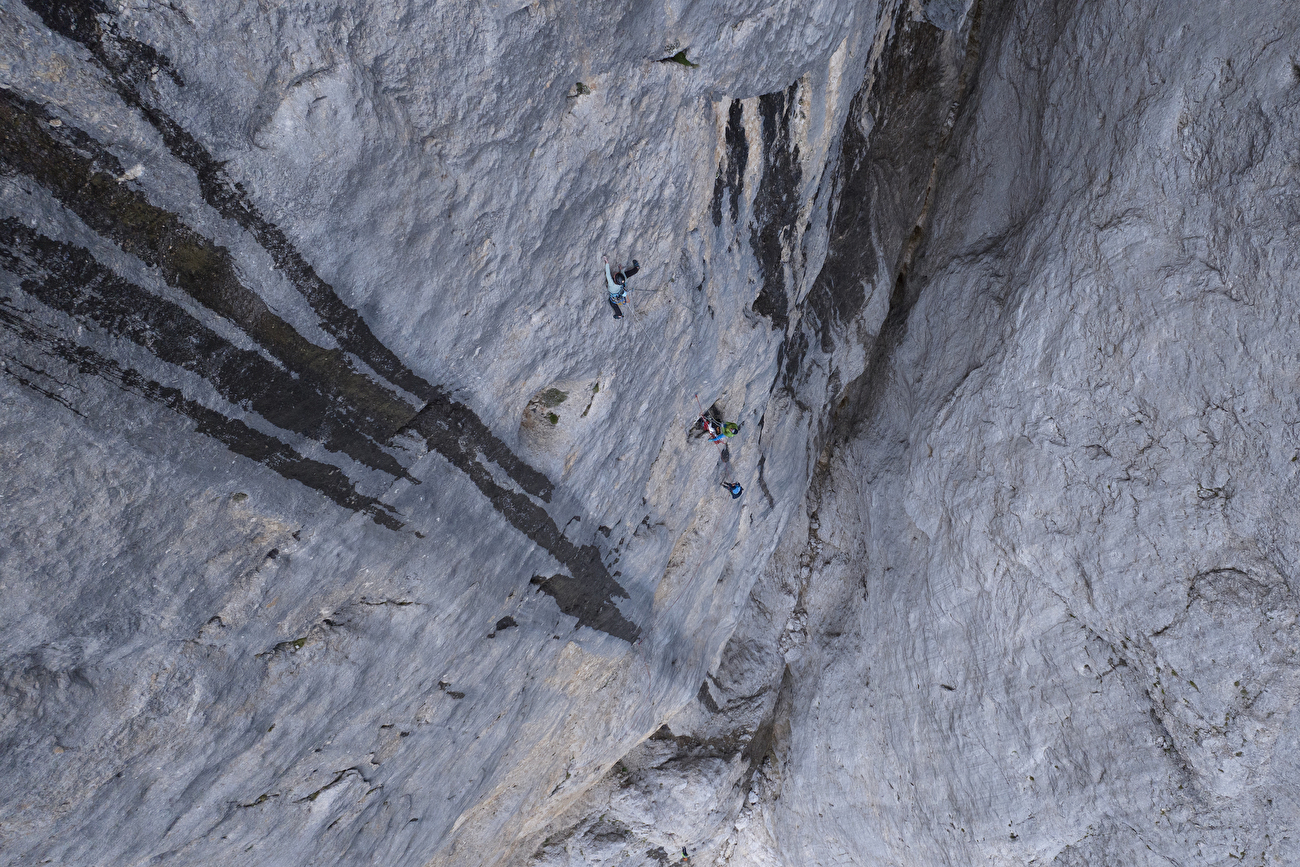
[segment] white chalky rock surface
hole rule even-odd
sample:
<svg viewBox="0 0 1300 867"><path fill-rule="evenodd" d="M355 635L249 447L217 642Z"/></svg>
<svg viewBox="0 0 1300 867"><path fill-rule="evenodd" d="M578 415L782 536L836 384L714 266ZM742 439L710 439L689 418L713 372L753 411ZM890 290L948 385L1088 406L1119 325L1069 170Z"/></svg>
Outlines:
<svg viewBox="0 0 1300 867"><path fill-rule="evenodd" d="M887 371L871 387L861 425L832 456L817 505L825 566L814 570L805 603L816 629L791 671L793 713L774 825L786 859L833 864L838 856L885 863L1219 864L1297 863L1298 608L1294 593L1300 444L1295 433L1300 237L1300 121L1299 10L1285 3L1243 15L1224 6L1172 14L1155 3L1041 8L1022 3L985 23L998 40L985 48L978 95L936 201L930 239L917 267L917 300Z"/></svg>
<svg viewBox="0 0 1300 867"><path fill-rule="evenodd" d="M908 278L909 317L882 337L878 363L843 417L808 500L809 522L792 521L710 683L710 696L668 722L679 738L751 731L762 685L775 738L766 762L735 771L728 820L701 834L686 817L665 816L658 837L699 847L692 860L722 864L970 864L1135 865L1296 863L1300 717L1295 593L1297 457L1295 381L1300 251L1300 75L1297 9L1281 5L1243 15L1223 9L1016 5L986 14L979 78L941 175L927 238ZM717 775L691 761L691 747L647 770L629 762L635 787L718 791ZM597 790L585 814L639 831L637 812ZM588 863L556 856L581 846L558 838L541 863ZM587 842L600 829L575 822Z"/></svg>
<svg viewBox="0 0 1300 867"><path fill-rule="evenodd" d="M694 695L806 485L825 402L866 363L857 330L878 328L884 302L849 298L801 374L802 399L773 388L787 325L797 328L825 252L841 132L873 51L898 12L872 3L569 8L551 4L313 4L9 2L0 29L0 232L4 543L0 545L4 702L0 726L0 863L491 864L533 853L548 823ZM699 395L744 430L722 464L719 447L688 437ZM641 262L625 320L612 319L600 255ZM719 482L739 477L751 493L734 503ZM836 352L847 367L832 384L827 367ZM682 50L692 66L659 61Z"/></svg>
<svg viewBox="0 0 1300 867"><path fill-rule="evenodd" d="M1300 688L1295 598L1300 237L1300 10L1288 3L797 2L582 6L545 3L273 4L3 0L0 58L0 864L662 865L681 858L714 865L1283 864L1300 862ZM727 452L689 436L696 394L743 428ZM601 255L642 264L621 322L606 304Z"/></svg>

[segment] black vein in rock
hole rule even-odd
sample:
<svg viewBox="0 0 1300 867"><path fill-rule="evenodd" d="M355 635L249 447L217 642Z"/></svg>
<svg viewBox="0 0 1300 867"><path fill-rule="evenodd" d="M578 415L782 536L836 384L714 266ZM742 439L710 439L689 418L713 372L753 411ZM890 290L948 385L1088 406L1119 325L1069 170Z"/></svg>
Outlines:
<svg viewBox="0 0 1300 867"><path fill-rule="evenodd" d="M578 578L560 573L549 577L535 576L531 582L542 592L552 597L563 614L577 618L579 625L590 627L629 642L635 642L640 634L639 628L623 616L613 601L614 595L626 597L620 585L608 576L594 588L589 578Z"/></svg>
<svg viewBox="0 0 1300 867"><path fill-rule="evenodd" d="M0 168L30 176L94 230L116 243L126 252L157 268L166 281L205 307L232 322L333 402L337 413L347 418L350 429L336 434L351 439L356 459L397 476L407 476L403 468L373 444L390 439L413 416L416 410L392 392L352 368L344 351L321 348L302 337L238 279L229 251L189 228L175 215L148 202L143 194L94 169L92 161L51 134L43 109L9 91L0 91Z"/></svg>
<svg viewBox="0 0 1300 867"><path fill-rule="evenodd" d="M477 427L444 398L435 398L413 421L410 430L425 439L429 446L466 474L505 519L571 571L572 578L556 575L553 595L565 612L577 617L582 624L630 642L639 635L639 629L620 615L612 600L615 595L627 599L628 595L609 574L596 547L592 545L579 547L566 538L548 513L525 495L502 487L478 458L480 451Z"/></svg>
<svg viewBox="0 0 1300 867"><path fill-rule="evenodd" d="M731 220L734 225L739 219L739 201L748 158L748 144L743 122L743 102L733 98L729 111L728 120L724 134L725 151L723 159L719 163L712 201L711 214L714 225L720 227L722 223L724 194L729 191Z"/></svg>
<svg viewBox="0 0 1300 867"><path fill-rule="evenodd" d="M786 287L784 251L796 226L800 201L798 193L802 177L798 146L790 136L791 117L796 107L798 81L785 90L762 95L758 102L762 134L763 174L754 200L754 224L751 231L751 245L762 271L763 285L752 306L753 311L770 319L773 330L784 331L789 319L790 300Z"/></svg>
<svg viewBox="0 0 1300 867"><path fill-rule="evenodd" d="M393 457L380 450L371 440L354 435L355 417L348 405L321 391L310 379L295 377L255 351L239 349L189 315L184 309L127 281L100 265L88 251L38 234L15 219L0 219L0 267L22 278L22 291L81 323L132 341L162 360L203 377L227 400L254 410L276 426L319 441L328 450L347 454L365 465L399 477L405 472Z"/></svg>
<svg viewBox="0 0 1300 867"><path fill-rule="evenodd" d="M414 409L351 368L343 354L312 346L267 309L261 299L238 284L228 252L184 226L178 218L149 204L142 195L120 185L103 168L121 172L107 152L80 153L95 143L75 130L63 129L64 138L78 138L62 145L50 135L40 108L9 93L0 98L9 108L0 113L0 130L20 141L15 154L6 139L2 158L43 185L94 229L162 272L164 278L219 314L230 319L299 375L313 374L334 387L339 398L388 433L386 443L407 430L422 433L431 447L468 475L496 508L518 529L566 565L580 583L606 601L625 592L608 574L595 546L576 547L561 534L545 511L526 496L498 486L478 456L494 462L527 494L549 503L553 488L547 477L518 458L469 407L410 371L316 273L279 228L264 219L242 189L196 139L147 97L154 66L182 87L184 83L168 58L154 49L116 32L108 7L97 0L23 0L50 29L87 47L120 97L155 128L172 154L195 171L204 200L224 217L237 223L253 236L318 314L322 329L389 382L428 403L415 418ZM620 616L597 618L606 632L631 641L640 630ZM95 206L78 208L78 197L89 193Z"/></svg>
<svg viewBox="0 0 1300 867"><path fill-rule="evenodd" d="M179 83L169 58L148 46L105 29L99 17L110 12L99 0L22 0L52 30L85 46L109 75L110 82L123 101L140 112L157 131L172 154L195 170L204 200L227 219L231 219L253 235L321 318L321 328L338 340L341 347L354 354L390 382L426 401L433 397L437 389L411 371L373 333L358 312L341 300L331 285L320 278L279 227L266 220L248 198L241 185L229 178L223 167L192 135L144 96L154 67L167 71Z"/></svg>
<svg viewBox="0 0 1300 867"><path fill-rule="evenodd" d="M262 464L287 479L298 482L317 491L344 508L369 515L376 523L398 531L404 526L381 501L358 493L347 476L337 467L303 457L283 442L185 397L179 389L161 385L130 368L126 368L90 348L67 339L26 317L5 298L0 298L0 326L12 333L23 343L74 366L80 373L96 376L124 390L166 407L195 421L197 432L217 440L233 452Z"/></svg>

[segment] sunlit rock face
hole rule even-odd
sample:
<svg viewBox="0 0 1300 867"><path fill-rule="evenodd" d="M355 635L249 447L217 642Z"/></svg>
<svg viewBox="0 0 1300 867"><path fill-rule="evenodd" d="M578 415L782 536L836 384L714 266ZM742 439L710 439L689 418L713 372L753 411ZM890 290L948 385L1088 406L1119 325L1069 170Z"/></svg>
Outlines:
<svg viewBox="0 0 1300 867"><path fill-rule="evenodd" d="M1297 512L1296 366L1300 201L1300 12L1285 3L1244 13L1220 7L1024 3L985 7L979 26L978 70L941 163L928 221L864 377L849 393L800 518L792 521L698 702L668 722L677 749L657 739L632 754L627 792L659 785L679 802L723 779L708 751L725 735L761 744L716 797L730 797L731 811L705 829L683 828L717 864L1295 864L1297 781ZM617 790L600 805L632 827L639 804ZM642 799L671 814L669 796Z"/></svg>
<svg viewBox="0 0 1300 867"><path fill-rule="evenodd" d="M0 26L0 637L0 864L669 864L878 864L1281 864L1299 862L1295 494L1300 203L1300 10L1291 5L866 2L661 4L268 4L5 0ZM619 321L609 307L602 255L616 268L640 262ZM724 449L691 430L702 409L741 427Z"/></svg>
<svg viewBox="0 0 1300 867"><path fill-rule="evenodd" d="M899 9L868 3L711 4L680 7L536 4L156 4L16 1L4 4L0 105L0 351L3 355L3 707L0 836L4 863L496 863L533 854L553 819L699 691L786 521L800 511L828 405L862 370L889 291L875 274L814 291L840 200L841 140L864 119L854 100ZM603 254L617 267L640 261L622 321L608 305ZM702 406L741 428L726 450L690 433ZM733 501L721 482L740 481L746 494Z"/></svg>

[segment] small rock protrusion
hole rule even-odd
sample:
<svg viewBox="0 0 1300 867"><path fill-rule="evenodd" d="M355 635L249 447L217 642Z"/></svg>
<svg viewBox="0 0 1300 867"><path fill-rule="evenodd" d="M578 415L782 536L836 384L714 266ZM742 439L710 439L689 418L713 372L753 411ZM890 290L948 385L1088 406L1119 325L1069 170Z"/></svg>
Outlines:
<svg viewBox="0 0 1300 867"><path fill-rule="evenodd" d="M657 62L664 63L675 63L688 68L698 68L699 64L692 62L687 58L685 48L667 57L662 58Z"/></svg>

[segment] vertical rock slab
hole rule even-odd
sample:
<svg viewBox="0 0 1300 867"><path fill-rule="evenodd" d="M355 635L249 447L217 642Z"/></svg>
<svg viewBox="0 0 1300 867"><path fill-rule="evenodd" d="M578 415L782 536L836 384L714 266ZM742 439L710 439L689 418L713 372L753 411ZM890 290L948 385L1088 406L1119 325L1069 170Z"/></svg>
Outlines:
<svg viewBox="0 0 1300 867"><path fill-rule="evenodd" d="M786 738L777 744L780 787L768 786L760 811L787 863L831 863L843 855L920 863L1286 863L1294 860L1295 755L1290 745L1297 704L1295 561L1295 442L1289 427L1296 263L1294 146L1274 131L1296 125L1300 86L1294 63L1296 11L1283 3L1243 18L1213 6L1184 8L1172 19L1160 5L1014 4L989 7L973 100L957 119L953 154L941 165L927 232L908 275L908 312L812 502L821 530L805 594L807 640L790 669Z"/></svg>
<svg viewBox="0 0 1300 867"><path fill-rule="evenodd" d="M3 770L12 784L0 801L5 858L23 862L480 863L530 854L549 823L696 693L808 479L807 412L771 391L784 334L751 310L759 289L803 297L825 244L823 179L886 8L832 2L583 11L533 4L137 5L35 1L9 4L0 37L0 221L0 398L5 406L3 592ZM688 438L698 390L742 426L727 451ZM614 323L606 303L600 257L641 262L627 319ZM780 246L778 270L751 245L758 190L763 231ZM756 491L735 503L717 483L725 473ZM716 178L725 182L725 220L712 220ZM576 403L538 408L553 388Z"/></svg>

